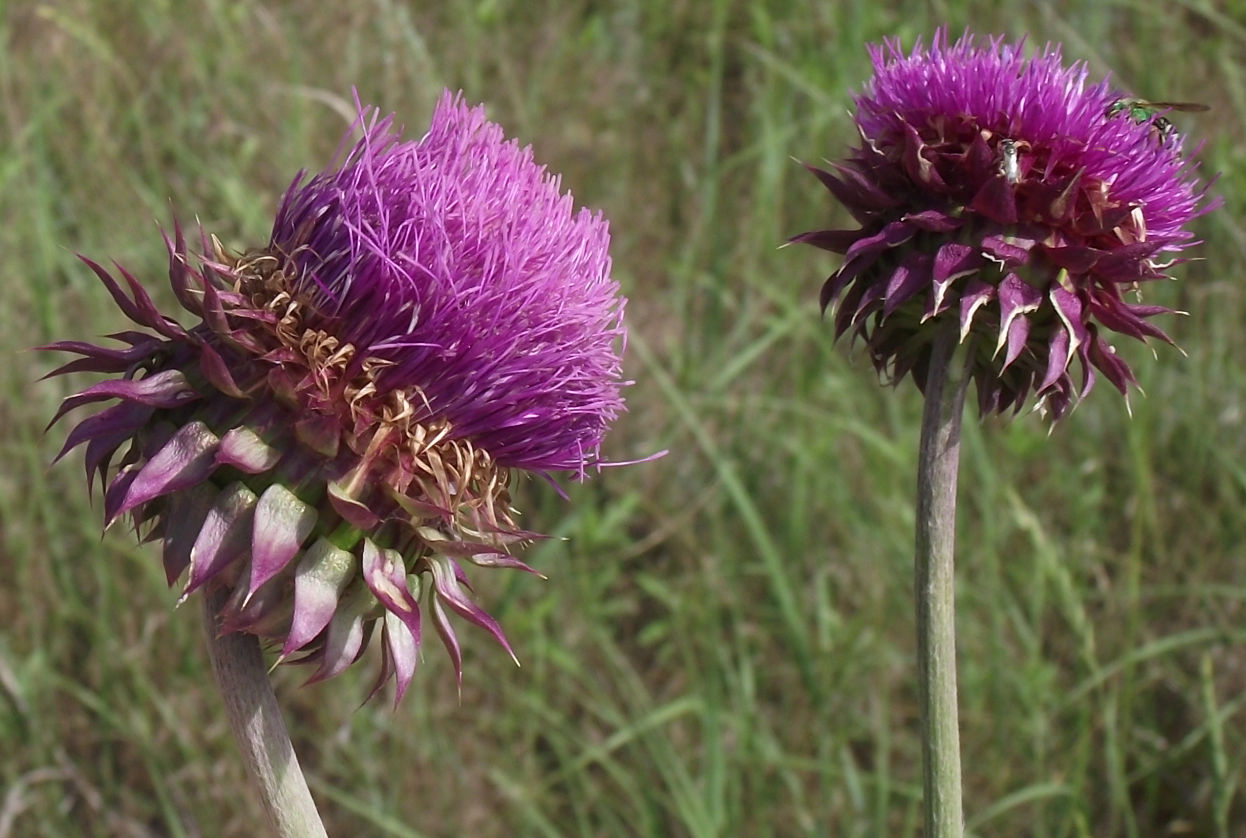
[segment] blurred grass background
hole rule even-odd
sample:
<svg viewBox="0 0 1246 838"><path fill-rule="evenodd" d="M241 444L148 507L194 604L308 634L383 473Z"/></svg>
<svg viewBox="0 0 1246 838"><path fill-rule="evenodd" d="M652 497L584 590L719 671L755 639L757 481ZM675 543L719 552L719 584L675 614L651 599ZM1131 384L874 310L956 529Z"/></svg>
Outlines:
<svg viewBox="0 0 1246 838"><path fill-rule="evenodd" d="M195 603L175 611L156 556L119 530L100 539L100 514L84 493L78 457L48 470L65 430L41 431L70 382L34 383L55 361L25 347L120 329L121 317L74 251L125 263L171 306L157 224L198 221L237 249L265 241L277 198L297 169L324 165L347 123L351 86L420 135L441 87L461 88L613 222L615 271L630 298L629 409L606 446L620 460L670 448L664 460L601 474L563 500L541 484L522 485L517 501L531 527L567 537L537 546L524 557L551 578L477 572L481 601L505 626L524 666L520 670L482 633L467 633L463 696L434 642L403 705L359 704L372 679L366 664L329 683L300 689L301 669L274 675L298 749L332 836L903 836L920 834L911 590L911 494L920 403L914 387L880 388L866 362L835 346L817 311L817 290L835 259L810 248L777 249L789 234L847 221L793 159L837 158L855 140L847 97L870 73L864 43L896 34L908 45L940 24L1064 42L1066 53L1148 99L1200 99L1214 111L1177 122L1207 140L1201 156L1227 206L1199 222L1202 257L1147 297L1192 312L1164 323L1186 352L1125 346L1148 397L1133 396L1133 419L1106 384L1051 434L1036 416L968 424L963 454L958 552L962 722L968 820L975 836L1235 836L1245 834L1246 364L1243 218L1246 7L1241 1L871 2L691 0L451 0L442 4L135 0L0 2L0 432L0 836L254 836L260 823L210 680Z"/></svg>

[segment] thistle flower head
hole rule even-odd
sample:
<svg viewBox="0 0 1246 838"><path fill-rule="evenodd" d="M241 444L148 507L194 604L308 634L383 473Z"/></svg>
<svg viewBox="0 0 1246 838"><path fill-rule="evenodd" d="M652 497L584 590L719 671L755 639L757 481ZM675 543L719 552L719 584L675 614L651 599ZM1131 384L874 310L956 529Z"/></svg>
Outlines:
<svg viewBox="0 0 1246 838"><path fill-rule="evenodd" d="M1030 392L1056 419L1092 388L1097 370L1123 394L1137 381L1108 341L1108 332L1172 342L1149 318L1170 310L1140 302L1139 283L1166 277L1177 252L1194 243L1187 223L1211 207L1177 136L1163 113L1114 91L1106 80L1090 85L1084 64L1064 65L1058 47L1048 46L1027 57L1023 45L993 38L984 43L967 33L951 45L941 29L927 50L919 42L907 56L892 39L870 49L875 75L855 101L860 143L844 162L812 171L861 226L857 229L812 231L792 239L845 255L822 289L822 308L834 307L835 338L847 333L863 341L878 372L896 382L908 374L923 388L935 331L956 328L967 349L982 413L1020 410Z"/></svg>
<svg viewBox="0 0 1246 838"><path fill-rule="evenodd" d="M600 464L601 438L620 410L623 299L610 275L608 226L602 216L575 207L554 178L477 109L446 93L435 110L429 132L418 141L402 141L391 119L361 111L362 138L328 172L296 178L282 200L268 245L236 256L202 235L202 254L192 258L179 227L167 242L170 280L179 303L198 319L190 328L159 311L134 276L117 266L119 277L86 259L126 315L148 331L117 332L118 348L67 340L44 348L82 355L53 372L95 371L114 376L67 398L53 421L79 406L116 400L74 426L60 455L83 444L89 486L97 474L103 483L106 525L129 513L145 540L160 540L169 584L186 574L185 593L222 585L232 593L220 616L223 631L247 631L280 647L280 659L316 664L313 681L336 675L359 657L376 628L382 632L382 667L374 691L395 677L399 699L412 678L427 616L462 674L451 612L485 629L511 651L499 627L470 597L464 564L531 570L510 551L536 535L517 527L508 492L514 473L569 471L579 478Z"/></svg>

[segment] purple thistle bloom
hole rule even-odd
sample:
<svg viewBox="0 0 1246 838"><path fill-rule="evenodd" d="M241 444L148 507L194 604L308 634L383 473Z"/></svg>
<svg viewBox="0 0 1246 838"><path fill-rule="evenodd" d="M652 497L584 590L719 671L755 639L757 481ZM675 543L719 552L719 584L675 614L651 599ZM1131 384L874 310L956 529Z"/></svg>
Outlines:
<svg viewBox="0 0 1246 838"><path fill-rule="evenodd" d="M106 526L129 512L145 541L161 539L168 581L187 575L185 595L205 586L232 592L220 618L225 631L246 631L280 647L280 657L317 665L312 681L335 676L360 656L378 622L384 642L378 689L394 676L399 699L411 681L422 638L421 603L461 674L460 646L448 616L451 612L488 631L510 652L500 626L471 600L463 564L530 570L510 550L537 535L517 528L507 491L514 471L585 473L601 464L601 438L620 410L623 299L610 275L608 223L574 203L551 175L477 109L446 93L437 106L429 132L419 141L402 142L390 119L361 111L364 135L336 168L293 183L284 197L267 247L235 257L204 237L201 258L191 259L180 229L168 240L170 280L178 301L201 321L188 329L158 310L133 276L117 265L123 283L86 258L128 318L151 331L118 332L119 349L66 340L44 348L83 355L51 373L90 371L115 375L66 399L53 422L78 406L119 399L73 427L60 456L84 443L88 486L98 474L104 485Z"/></svg>
<svg viewBox="0 0 1246 838"><path fill-rule="evenodd" d="M870 48L875 76L854 102L861 143L843 163L812 171L861 226L855 230L819 230L791 239L845 255L843 263L822 288L822 307L835 306L835 338L849 331L864 341L878 373L896 383L909 373L924 388L935 324L957 329L968 350L981 413L1020 410L1030 392L1056 419L1091 389L1098 369L1123 395L1136 380L1102 332L1172 341L1148 319L1169 309L1126 299L1142 282L1166 277L1175 253L1195 242L1186 224L1213 207L1183 151L1183 142L1160 112L1120 105L1128 100L1105 81L1089 86L1084 64L1064 67L1058 47L1049 46L1026 59L1022 43L1005 44L999 36L982 45L967 33L951 46L941 29L927 50L919 42L908 56L893 39ZM1073 361L1080 363L1080 384L1073 381Z"/></svg>

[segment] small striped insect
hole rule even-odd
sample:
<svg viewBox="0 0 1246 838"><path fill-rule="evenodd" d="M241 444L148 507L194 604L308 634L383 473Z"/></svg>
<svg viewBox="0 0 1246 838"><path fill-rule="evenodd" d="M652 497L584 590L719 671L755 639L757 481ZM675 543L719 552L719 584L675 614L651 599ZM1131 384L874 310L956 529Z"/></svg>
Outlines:
<svg viewBox="0 0 1246 838"><path fill-rule="evenodd" d="M1018 183L1021 177L1019 162L1020 151L1031 148L1028 142L1005 138L1000 140L999 145L1000 159L998 165L998 171L1011 186Z"/></svg>

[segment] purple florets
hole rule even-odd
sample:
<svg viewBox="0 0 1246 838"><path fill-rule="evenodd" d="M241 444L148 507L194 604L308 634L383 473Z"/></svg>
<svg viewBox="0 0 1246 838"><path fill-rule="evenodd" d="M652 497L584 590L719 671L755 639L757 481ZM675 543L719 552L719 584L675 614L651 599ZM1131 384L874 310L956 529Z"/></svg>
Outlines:
<svg viewBox="0 0 1246 838"><path fill-rule="evenodd" d="M365 134L339 167L292 186L283 200L274 225L269 251L288 254L296 268L293 292L304 296L314 314L306 322L353 344L360 356L391 362L377 377L378 389L418 389L415 421L446 418L453 439L470 439L502 465L531 470L573 470L580 474L598 459L602 435L621 409L619 352L623 338L623 301L610 274L608 225L600 214L575 209L571 195L561 193L559 179L534 163L530 149L504 139L501 127L486 120L483 107L470 108L447 93L437 105L429 132L418 141L401 142L390 118L378 121L373 113Z"/></svg>
<svg viewBox="0 0 1246 838"><path fill-rule="evenodd" d="M1085 65L1064 66L1058 47L1048 46L1027 58L1023 46L994 38L983 44L967 33L950 46L942 29L927 50L919 42L907 56L894 39L870 48L875 75L854 102L862 144L830 171L812 170L861 225L859 230L817 230L792 239L844 254L844 262L823 288L822 306L835 306L835 336L850 331L865 342L878 371L896 382L911 372L923 387L934 329L954 327L968 344L982 413L1020 408L1030 391L1057 418L1092 386L1096 369L1124 393L1135 378L1100 333L1103 328L1138 338L1169 339L1147 319L1168 309L1125 300L1143 281L1164 278L1173 261L1163 259L1193 242L1187 223L1210 207L1168 119L1113 91L1106 81L1088 86ZM1076 386L1069 370L1076 358L1083 378Z"/></svg>

